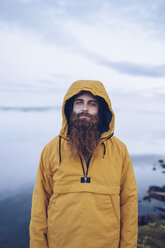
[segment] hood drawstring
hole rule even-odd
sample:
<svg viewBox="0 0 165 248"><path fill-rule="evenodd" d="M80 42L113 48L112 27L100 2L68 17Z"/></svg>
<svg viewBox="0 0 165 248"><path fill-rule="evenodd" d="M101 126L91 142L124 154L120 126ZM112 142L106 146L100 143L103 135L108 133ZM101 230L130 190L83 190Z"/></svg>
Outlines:
<svg viewBox="0 0 165 248"><path fill-rule="evenodd" d="M111 138L114 134L114 131L107 139L107 140Z"/></svg>
<svg viewBox="0 0 165 248"><path fill-rule="evenodd" d="M61 136L59 136L59 167L61 163Z"/></svg>
<svg viewBox="0 0 165 248"><path fill-rule="evenodd" d="M59 167L61 163L61 136L59 136ZM103 156L102 158L104 158L106 154L106 147L104 143L105 142L100 143L102 144L104 149ZM107 139L110 139L114 134L113 132L112 135Z"/></svg>
<svg viewBox="0 0 165 248"><path fill-rule="evenodd" d="M103 156L104 159L106 152L106 147L103 141L102 144L104 149Z"/></svg>
<svg viewBox="0 0 165 248"><path fill-rule="evenodd" d="M106 154L106 147L104 143L105 142L100 143L102 144L104 149L103 156L102 158L104 158ZM108 138L107 140L111 138L114 134L113 132Z"/></svg>

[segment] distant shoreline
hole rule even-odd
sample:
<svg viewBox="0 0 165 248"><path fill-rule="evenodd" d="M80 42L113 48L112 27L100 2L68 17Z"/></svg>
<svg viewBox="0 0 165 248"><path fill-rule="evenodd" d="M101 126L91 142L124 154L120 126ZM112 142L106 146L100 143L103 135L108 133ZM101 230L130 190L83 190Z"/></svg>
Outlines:
<svg viewBox="0 0 165 248"><path fill-rule="evenodd" d="M61 106L44 106L46 107L42 106L29 106L21 107L17 106L13 107L9 106L0 106L0 111L11 111L26 112L43 112L47 111L56 110L61 108Z"/></svg>

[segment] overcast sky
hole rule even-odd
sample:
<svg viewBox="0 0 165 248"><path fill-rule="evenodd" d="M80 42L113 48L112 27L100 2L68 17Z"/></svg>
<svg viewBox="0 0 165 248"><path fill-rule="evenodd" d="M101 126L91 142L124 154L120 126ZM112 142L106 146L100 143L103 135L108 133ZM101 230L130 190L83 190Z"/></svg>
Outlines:
<svg viewBox="0 0 165 248"><path fill-rule="evenodd" d="M103 82L111 99L116 115L116 135L127 143L130 153L164 153L165 149L165 35L165 0L115 0L85 0L81 1L73 0L1 0L0 5L0 107L11 107L60 106L67 89L73 81L80 79L95 79Z"/></svg>

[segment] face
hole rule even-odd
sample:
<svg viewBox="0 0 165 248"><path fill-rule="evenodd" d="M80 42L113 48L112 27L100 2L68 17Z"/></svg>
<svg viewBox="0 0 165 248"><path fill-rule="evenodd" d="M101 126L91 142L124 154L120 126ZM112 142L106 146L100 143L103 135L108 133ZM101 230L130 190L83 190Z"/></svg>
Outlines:
<svg viewBox="0 0 165 248"><path fill-rule="evenodd" d="M89 114L93 115L97 115L99 110L99 105L96 97L91 94L91 93L86 92L77 96L74 101L73 108L73 112L77 114L81 113L83 114L79 117L82 119L85 118L85 119L89 119L91 118L87 115Z"/></svg>

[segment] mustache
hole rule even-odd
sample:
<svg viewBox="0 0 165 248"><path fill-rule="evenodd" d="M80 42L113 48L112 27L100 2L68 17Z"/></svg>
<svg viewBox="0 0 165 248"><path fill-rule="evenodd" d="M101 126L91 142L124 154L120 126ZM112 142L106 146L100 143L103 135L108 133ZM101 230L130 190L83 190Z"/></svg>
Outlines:
<svg viewBox="0 0 165 248"><path fill-rule="evenodd" d="M99 121L99 116L98 114L94 115L84 112L77 113L73 112L72 113L70 117L69 126L69 133L72 126L73 126L77 128L83 128L87 129L94 128L98 129L99 127L100 119ZM81 116L88 116L89 118L90 119L85 118L81 118Z"/></svg>
<svg viewBox="0 0 165 248"><path fill-rule="evenodd" d="M90 118L94 118L92 117L94 116L88 113L82 112L80 113L78 113L77 116L78 118L82 116L86 116Z"/></svg>
<svg viewBox="0 0 165 248"><path fill-rule="evenodd" d="M83 120L89 122L90 121L94 123L98 122L99 124L100 119L98 114L94 115L90 114L86 112L83 112L79 113L75 114L77 113L73 113L73 114L75 118L75 119L80 120L81 120L80 117L83 116L89 117L89 120L85 120L87 119Z"/></svg>

